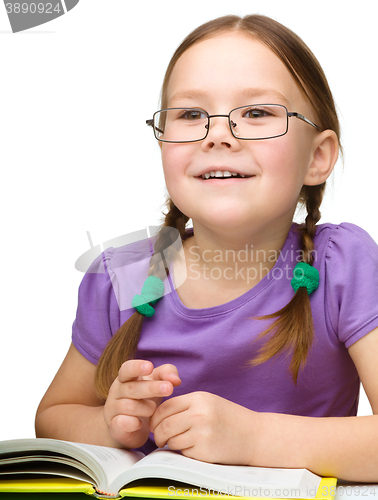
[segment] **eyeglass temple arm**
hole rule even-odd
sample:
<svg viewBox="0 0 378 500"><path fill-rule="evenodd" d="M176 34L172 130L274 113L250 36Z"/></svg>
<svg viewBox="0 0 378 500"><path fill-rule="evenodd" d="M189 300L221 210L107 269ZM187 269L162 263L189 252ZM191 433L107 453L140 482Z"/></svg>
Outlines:
<svg viewBox="0 0 378 500"><path fill-rule="evenodd" d="M288 117L292 117L292 116L296 117L309 124L316 128L317 130L321 131L322 129L314 123L302 115L296 112L288 112Z"/></svg>
<svg viewBox="0 0 378 500"><path fill-rule="evenodd" d="M146 120L146 124L149 126L154 127L153 120L154 119L148 119L150 120ZM162 130L155 126L155 129L159 132L163 134L164 132Z"/></svg>

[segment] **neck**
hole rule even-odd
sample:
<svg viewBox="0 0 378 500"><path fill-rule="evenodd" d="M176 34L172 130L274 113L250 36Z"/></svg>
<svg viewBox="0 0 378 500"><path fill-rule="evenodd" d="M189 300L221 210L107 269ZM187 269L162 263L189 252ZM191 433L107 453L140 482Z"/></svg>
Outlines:
<svg viewBox="0 0 378 500"><path fill-rule="evenodd" d="M229 228L225 231L211 230L193 221L194 235L184 241L184 247L188 279L200 279L216 281L220 287L231 289L251 288L259 282L275 265L286 239L291 226L291 222L284 226L280 226L279 230L272 231L262 230L257 231L252 228L247 231L240 232Z"/></svg>

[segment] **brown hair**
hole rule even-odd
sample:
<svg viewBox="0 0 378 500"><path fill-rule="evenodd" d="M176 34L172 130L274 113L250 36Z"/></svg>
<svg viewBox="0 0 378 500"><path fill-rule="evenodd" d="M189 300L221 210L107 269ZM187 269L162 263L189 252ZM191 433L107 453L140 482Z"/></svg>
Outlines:
<svg viewBox="0 0 378 500"><path fill-rule="evenodd" d="M252 36L270 48L285 65L308 100L316 113L318 124L324 130L329 129L335 131L340 145L340 127L331 91L321 66L306 44L292 31L271 18L259 15L251 15L242 17L231 15L218 18L201 25L186 37L174 53L166 71L161 92L161 109L167 108L167 90L172 71L178 59L187 49L203 40L228 32L241 32ZM259 337L270 336L252 364L262 363L278 353L287 350L292 352L290 370L296 384L300 367L304 364L313 340L313 322L309 297L306 288L299 288L290 302L281 310L258 319L275 319L271 326L261 333ZM102 354L96 372L96 387L101 397L106 398L111 384L116 377L121 364L134 356L142 327L144 318L139 312L135 312L120 328L113 337ZM316 186L303 186L298 201L306 207L307 215L305 222L299 229L300 233L303 261L313 265L314 238L316 230L316 224L320 219L320 207L325 187L324 183ZM167 204L168 211L162 227L169 226L178 229L183 239L185 235L185 226L188 219L168 197ZM168 246L164 236L159 232L150 264L149 275L159 276L162 270L155 267L154 256Z"/></svg>

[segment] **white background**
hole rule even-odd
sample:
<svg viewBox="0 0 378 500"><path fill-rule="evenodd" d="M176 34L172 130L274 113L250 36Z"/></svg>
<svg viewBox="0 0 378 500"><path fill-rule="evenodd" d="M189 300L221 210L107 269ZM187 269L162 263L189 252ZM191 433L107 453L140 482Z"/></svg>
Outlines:
<svg viewBox="0 0 378 500"><path fill-rule="evenodd" d="M12 34L4 6L0 4L0 46L1 76L0 81L1 247L0 384L1 392L0 439L34 436L34 415L38 404L68 349L77 303L77 290L83 275L74 268L75 260L89 248L86 230L90 232L95 245L117 236L152 225L158 225L165 192L157 142L145 122L158 107L159 92L165 69L173 52L184 37L198 25L220 15L260 13L272 16L298 33L318 57L327 75L340 113L345 151L345 164L338 163L323 206L322 222L352 222L364 227L378 242L378 226L376 222L377 139L377 84L376 53L377 45L376 8L371 0L356 3L339 0L310 2L293 0L176 1L80 0L79 4L65 16L28 31ZM359 414L370 414L369 402L363 398Z"/></svg>

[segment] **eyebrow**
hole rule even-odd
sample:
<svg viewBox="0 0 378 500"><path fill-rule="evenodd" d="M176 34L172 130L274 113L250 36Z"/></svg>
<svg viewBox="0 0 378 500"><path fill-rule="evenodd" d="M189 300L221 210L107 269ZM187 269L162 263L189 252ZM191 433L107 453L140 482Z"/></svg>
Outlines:
<svg viewBox="0 0 378 500"><path fill-rule="evenodd" d="M263 97L270 98L276 98L288 105L290 104L288 99L282 94L278 91L274 89L250 88L245 88L240 91L239 94L242 99L259 99ZM171 103L181 99L196 100L201 99L208 97L207 93L201 89L185 89L187 90L180 91L174 94L167 102Z"/></svg>

